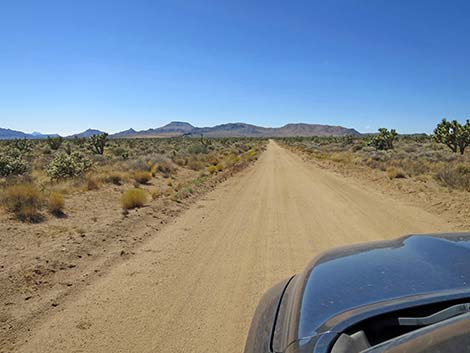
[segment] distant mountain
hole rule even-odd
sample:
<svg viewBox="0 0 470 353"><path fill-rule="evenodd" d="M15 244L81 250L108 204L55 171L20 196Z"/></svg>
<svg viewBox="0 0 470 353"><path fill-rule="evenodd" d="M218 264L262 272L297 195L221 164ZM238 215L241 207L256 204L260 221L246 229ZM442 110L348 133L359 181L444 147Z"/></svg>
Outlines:
<svg viewBox="0 0 470 353"><path fill-rule="evenodd" d="M112 138L131 138L168 137L178 136L190 133L194 128L190 123L174 121L162 127L158 128L139 131L135 131L134 129L131 129L124 131L111 135Z"/></svg>
<svg viewBox="0 0 470 353"><path fill-rule="evenodd" d="M174 121L155 130L163 132L178 133L188 133L192 131L195 127L189 123L185 122Z"/></svg>
<svg viewBox="0 0 470 353"><path fill-rule="evenodd" d="M230 123L207 127L198 128L186 122L172 122L162 127L140 131L131 129L112 135L111 138L137 138L160 137L171 137L184 135L187 136L198 136L203 135L209 137L278 137L301 136L333 136L360 135L359 131L338 126L299 123L295 124L288 124L279 128L267 128L244 123Z"/></svg>
<svg viewBox="0 0 470 353"><path fill-rule="evenodd" d="M274 129L276 133L275 137L276 136L282 137L293 136L343 136L350 135L357 136L362 135L356 130L351 128L347 128L339 126L335 126L327 125L315 124L295 123L293 124L288 124L280 128Z"/></svg>
<svg viewBox="0 0 470 353"><path fill-rule="evenodd" d="M263 137L268 135L268 131L273 130L271 129L257 126L244 123L226 123L228 124L217 125L213 127L195 128L188 134L195 136L203 135L207 137L243 137L241 136L250 137Z"/></svg>
<svg viewBox="0 0 470 353"><path fill-rule="evenodd" d="M358 131L339 126L335 126L315 124L306 124L302 123L292 124L288 124L279 128L268 128L242 123L230 123L206 128L196 128L191 131L190 135L202 135L209 137L281 137L304 136L334 136L361 135Z"/></svg>
<svg viewBox="0 0 470 353"><path fill-rule="evenodd" d="M158 128L152 128L147 130L137 131L131 128L127 130L119 132L109 136L112 138L140 138L163 137L172 137L181 136L198 137L201 135L208 137L279 137L302 136L341 136L352 135L357 136L361 134L354 129L339 126L335 126L316 124L294 123L288 124L278 128L269 128L243 123L230 123L218 125L211 127L195 127L188 122L174 121L168 124ZM16 139L21 138L38 139L50 137L59 135L55 134L43 134L36 132L29 134L23 132L0 128L0 139ZM93 135L103 134L105 132L95 129L89 129L80 133L68 136L66 138L87 138Z"/></svg>
<svg viewBox="0 0 470 353"><path fill-rule="evenodd" d="M80 133L68 136L66 137L69 138L87 138L92 136L93 135L99 135L104 133L104 132L99 130L93 129L88 129Z"/></svg>
<svg viewBox="0 0 470 353"><path fill-rule="evenodd" d="M54 137L59 136L56 134L43 134L36 132L34 132L30 134L19 131L12 130L10 129L0 128L0 140L17 139L25 139L23 138L32 139L43 139L49 137Z"/></svg>
<svg viewBox="0 0 470 353"><path fill-rule="evenodd" d="M115 134L112 134L111 137L116 138L123 138L136 137L134 136L137 132L137 131L131 128L130 129L123 131L120 132Z"/></svg>
<svg viewBox="0 0 470 353"><path fill-rule="evenodd" d="M25 133L20 131L17 131L9 129L0 128L0 139L4 140L7 139L15 139L28 138L28 134Z"/></svg>

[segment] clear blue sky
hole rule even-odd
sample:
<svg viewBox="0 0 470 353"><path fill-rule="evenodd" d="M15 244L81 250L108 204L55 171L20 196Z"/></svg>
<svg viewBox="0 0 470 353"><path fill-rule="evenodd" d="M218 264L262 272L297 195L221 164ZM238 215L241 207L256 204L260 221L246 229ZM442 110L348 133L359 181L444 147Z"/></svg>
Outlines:
<svg viewBox="0 0 470 353"><path fill-rule="evenodd" d="M91 127L113 132L129 128L142 129L159 126L172 120L188 121L197 126L239 121L268 126L279 126L289 122L302 122L336 124L367 132L382 126L397 128L401 132L431 132L436 122L445 117L463 120L470 116L470 1L413 0L258 1L254 0L214 1L169 0L165 1L80 0L32 1L13 0L0 3L0 126L26 131L72 133Z"/></svg>

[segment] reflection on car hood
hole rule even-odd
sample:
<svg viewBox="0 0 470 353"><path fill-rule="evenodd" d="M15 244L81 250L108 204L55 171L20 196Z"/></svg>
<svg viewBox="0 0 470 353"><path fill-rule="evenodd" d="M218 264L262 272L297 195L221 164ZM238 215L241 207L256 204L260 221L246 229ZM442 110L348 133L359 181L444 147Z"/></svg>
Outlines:
<svg viewBox="0 0 470 353"><path fill-rule="evenodd" d="M342 313L376 303L397 300L404 297L431 296L437 293L470 291L470 232L461 234L421 235L412 235L394 240L338 249L325 253L313 261L300 276L299 280L303 283L304 289L301 293L298 324L297 338L313 336L332 329L337 320L331 319Z"/></svg>

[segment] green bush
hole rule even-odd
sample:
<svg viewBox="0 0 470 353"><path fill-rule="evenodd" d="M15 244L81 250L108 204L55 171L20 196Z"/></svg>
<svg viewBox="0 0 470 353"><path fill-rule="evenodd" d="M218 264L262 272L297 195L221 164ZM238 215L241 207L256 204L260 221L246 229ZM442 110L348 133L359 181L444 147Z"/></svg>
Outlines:
<svg viewBox="0 0 470 353"><path fill-rule="evenodd" d="M33 142L25 138L23 139L15 139L12 143L13 147L17 149L20 153L24 153L29 152L33 149Z"/></svg>
<svg viewBox="0 0 470 353"><path fill-rule="evenodd" d="M193 154L205 154L209 153L209 150L208 145L202 144L195 144L188 147L188 153Z"/></svg>
<svg viewBox="0 0 470 353"><path fill-rule="evenodd" d="M22 175L27 172L28 168L28 164L20 157L15 157L6 155L2 155L0 158L0 176L7 177L13 175Z"/></svg>
<svg viewBox="0 0 470 353"><path fill-rule="evenodd" d="M127 160L129 157L129 151L126 149L121 147L117 147L113 149L112 148L112 152L114 156L122 158L123 160Z"/></svg>
<svg viewBox="0 0 470 353"><path fill-rule="evenodd" d="M70 155L66 154L58 154L52 161L47 168L47 174L53 179L60 179L71 178L81 176L90 169L92 164L90 160L79 152L72 152Z"/></svg>

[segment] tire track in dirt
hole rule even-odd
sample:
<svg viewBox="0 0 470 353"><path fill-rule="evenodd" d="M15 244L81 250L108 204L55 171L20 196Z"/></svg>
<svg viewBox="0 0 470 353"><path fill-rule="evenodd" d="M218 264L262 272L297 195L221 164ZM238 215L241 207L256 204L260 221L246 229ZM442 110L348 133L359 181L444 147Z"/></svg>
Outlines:
<svg viewBox="0 0 470 353"><path fill-rule="evenodd" d="M303 162L300 157L271 142L256 164L221 185L140 247L132 258L110 270L107 274L82 291L73 295L40 322L17 350L23 352L242 352L246 335L254 309L264 291L281 280L301 270L312 257L330 247L365 241L385 239L411 233L450 231L453 225L418 208L408 206L381 194L370 191L366 187Z"/></svg>

